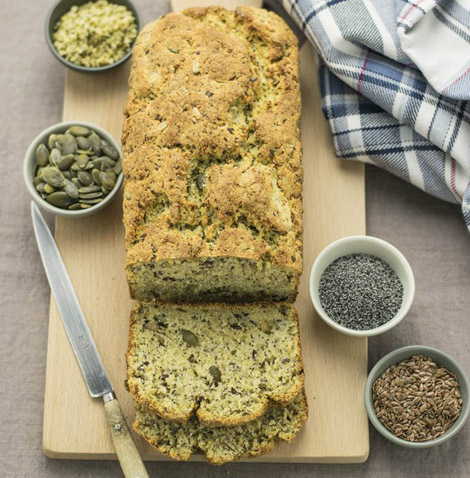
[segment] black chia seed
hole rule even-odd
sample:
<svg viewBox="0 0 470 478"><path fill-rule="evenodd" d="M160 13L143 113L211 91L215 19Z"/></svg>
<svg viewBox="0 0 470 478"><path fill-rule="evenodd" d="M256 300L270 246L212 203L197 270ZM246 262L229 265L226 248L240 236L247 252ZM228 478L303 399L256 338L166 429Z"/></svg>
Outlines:
<svg viewBox="0 0 470 478"><path fill-rule="evenodd" d="M360 253L346 255L337 259L325 269L320 279L319 286L319 295L321 304L325 312L332 320L345 327L355 330L369 330L381 326L393 318L401 307L403 296L403 285L393 269L384 261L373 255Z"/></svg>

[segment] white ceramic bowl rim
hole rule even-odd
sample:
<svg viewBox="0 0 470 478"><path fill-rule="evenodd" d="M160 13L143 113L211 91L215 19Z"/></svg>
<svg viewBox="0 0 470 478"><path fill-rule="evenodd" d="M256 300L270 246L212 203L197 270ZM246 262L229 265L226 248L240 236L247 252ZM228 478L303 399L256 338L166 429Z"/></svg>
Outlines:
<svg viewBox="0 0 470 478"><path fill-rule="evenodd" d="M470 391L470 383L465 372L459 363L449 355L444 352L432 347L421 345L409 345L395 350L386 355L378 361L370 371L365 385L364 396L367 412L372 425L385 437L394 443L403 446L415 448L426 448L435 446L449 439L460 431L468 418L470 411L470 405L467 403L463 403L461 413L456 422L442 435L434 439L423 442L412 442L403 439L396 436L385 427L376 416L372 401L372 390L373 382L390 366L407 359L397 357L405 354L408 358L414 355L423 355L431 357L435 362L447 368L445 364L441 364L440 360L444 359L451 364L452 371L456 374L460 387Z"/></svg>
<svg viewBox="0 0 470 478"><path fill-rule="evenodd" d="M402 253L395 247L389 243L383 240L373 236L361 235L355 235L342 238L331 243L322 250L315 260L312 267L309 280L309 287L311 299L316 310L320 316L329 326L342 333L352 336L361 337L365 337L377 335L387 331L394 327L405 317L409 310L413 301L415 290L414 276L410 265ZM320 278L322 273L331 262L328 262L319 272L318 270L326 255L330 253L336 249L349 244L371 244L382 249L387 252L396 259L402 268L407 279L406 284L402 281L404 289L404 293L402 305L397 313L391 320L380 326L372 329L364 330L356 330L345 327L332 320L325 312L320 302L315 284L315 275ZM337 256L340 257L354 252L354 247L351 251ZM395 269L387 260L383 259L386 262L394 269ZM355 252L367 252L359 250ZM375 255L372 251L370 254Z"/></svg>
<svg viewBox="0 0 470 478"><path fill-rule="evenodd" d="M34 165L35 153L37 146L47 138L50 134L65 131L71 126L75 125L84 126L95 131L101 137L113 145L122 157L121 147L111 134L99 126L89 122L77 121L68 121L54 124L38 134L30 144L26 152L23 164L23 175L25 184L34 201L43 209L55 215L59 215L67 217L81 217L90 215L104 208L112 199L120 188L123 180L122 172L117 179L116 185L112 191L107 195L103 201L87 209L72 211L58 208L48 203L40 197L32 182Z"/></svg>

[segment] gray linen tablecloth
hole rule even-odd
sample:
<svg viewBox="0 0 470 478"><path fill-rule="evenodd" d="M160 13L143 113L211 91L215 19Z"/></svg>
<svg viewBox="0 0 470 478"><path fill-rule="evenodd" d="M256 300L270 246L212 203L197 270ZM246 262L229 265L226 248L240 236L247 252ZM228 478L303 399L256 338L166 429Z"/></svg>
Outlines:
<svg viewBox="0 0 470 478"><path fill-rule="evenodd" d="M53 0L0 0L2 21L1 36L0 102L1 120L0 132L2 149L0 157L1 166L0 277L1 328L0 367L0 477L16 477L113 477L122 476L117 462L56 461L45 458L42 452L42 423L49 297L49 289L41 266L31 228L28 196L22 184L22 159L29 142L39 131L61 119L64 78L64 70L48 51L43 38L43 20ZM417 287L416 299L408 317L399 327L384 335L370 340L369 364L373 364L386 353L400 346L416 343L434 346L452 354L470 373L470 350L468 343L470 328L470 238L461 218L459 208L434 199L382 171L370 168L367 172L367 211L368 233L392 242L407 256L415 272ZM440 447L418 452L393 446L372 430L369 462L361 465L235 464L217 468L203 464L149 463L148 467L151 477L239 476L263 478L289 477L298 478L310 476L355 478L448 477L470 477L470 424L454 439ZM166 1L137 0L146 22L168 11Z"/></svg>

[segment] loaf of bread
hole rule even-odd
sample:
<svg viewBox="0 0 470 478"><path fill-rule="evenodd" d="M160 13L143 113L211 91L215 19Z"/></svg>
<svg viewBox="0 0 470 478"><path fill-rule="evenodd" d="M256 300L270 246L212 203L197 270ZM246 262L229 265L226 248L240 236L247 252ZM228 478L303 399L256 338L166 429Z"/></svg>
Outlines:
<svg viewBox="0 0 470 478"><path fill-rule="evenodd" d="M137 306L131 316L130 337L127 358L127 384L135 402L166 419L184 423L194 415L205 426L235 426L252 421L264 414L271 402L285 407L301 392L304 381L297 313L292 305L275 303L238 305L210 304L189 305L144 303Z"/></svg>
<svg viewBox="0 0 470 478"><path fill-rule="evenodd" d="M194 453L203 452L210 463L220 465L244 457L253 457L270 452L273 448L276 440L290 441L295 437L307 418L307 404L304 392L301 392L291 404L284 408L275 406L269 409L266 414L256 420L244 425L229 427L209 428L202 425L197 419L193 418L185 424L166 421L158 416L147 411L141 406L137 407L135 421L133 425L135 431L145 439L156 450L177 460L188 460Z"/></svg>
<svg viewBox="0 0 470 478"><path fill-rule="evenodd" d="M130 87L123 130L124 206L128 280L132 297L136 299L175 302L202 302L293 301L302 267L302 176L299 122L300 112L298 49L295 36L278 16L265 10L245 7L232 11L217 7L188 9L180 13L171 13L146 26L140 34L133 51L133 64L129 82Z"/></svg>

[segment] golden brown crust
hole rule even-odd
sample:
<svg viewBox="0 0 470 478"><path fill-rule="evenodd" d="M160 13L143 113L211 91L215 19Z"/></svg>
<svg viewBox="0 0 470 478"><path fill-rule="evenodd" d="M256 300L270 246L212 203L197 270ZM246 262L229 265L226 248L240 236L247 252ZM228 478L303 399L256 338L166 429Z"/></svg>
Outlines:
<svg viewBox="0 0 470 478"><path fill-rule="evenodd" d="M198 403L194 402L194 407L186 415L176 414L169 410L155 397L147 395L143 396L137 385L131 379L133 372L128 364L127 371L127 381L130 392L134 401L153 413L167 420L179 423L187 423L195 414L201 423L208 427L235 426L246 424L262 416L270 406L284 407L290 404L298 395L304 387L304 369L301 350L300 334L297 334L296 351L296 365L294 370L296 375L295 387L260 398L261 404L254 413L236 416L215 416L200 409ZM130 317L130 326L128 348L125 361L129 364L129 358L135 354L137 337L133 326L137 320L137 315L141 306L137 304L132 311ZM177 304L180 308L191 307L199 309L212 309L216 307L233 311L234 305L221 303L217 304ZM299 331L299 318L295 307L290 306L297 329ZM243 304L243 310L256 309L263 306L263 304ZM166 308L169 304L161 304Z"/></svg>
<svg viewBox="0 0 470 478"><path fill-rule="evenodd" d="M285 265L300 273L302 269L302 180L300 130L300 102L297 41L287 25L276 15L261 9L242 7L233 12L218 7L192 9L167 15L145 27L134 46L129 96L126 106L123 133L123 164L125 176L124 219L126 230L127 264L177 258L233 256Z"/></svg>

